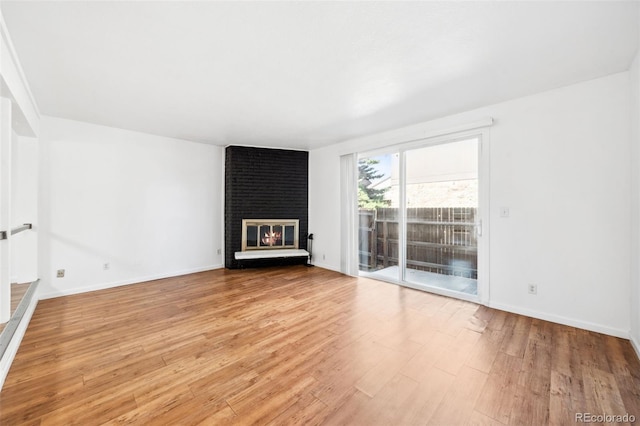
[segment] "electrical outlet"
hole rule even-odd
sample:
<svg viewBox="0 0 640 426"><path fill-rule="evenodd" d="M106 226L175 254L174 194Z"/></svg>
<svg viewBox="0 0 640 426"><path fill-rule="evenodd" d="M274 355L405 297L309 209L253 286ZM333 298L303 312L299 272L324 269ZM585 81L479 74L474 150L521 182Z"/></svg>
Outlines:
<svg viewBox="0 0 640 426"><path fill-rule="evenodd" d="M324 260L326 260L326 257L324 253L322 256L323 261Z"/></svg>
<svg viewBox="0 0 640 426"><path fill-rule="evenodd" d="M220 255L221 255L221 249L217 249L217 254Z"/></svg>
<svg viewBox="0 0 640 426"><path fill-rule="evenodd" d="M108 263L104 263L103 266L103 270L109 270L110 268L110 263L106 262Z"/></svg>
<svg viewBox="0 0 640 426"><path fill-rule="evenodd" d="M510 217L509 216L510 214L509 207L501 207L500 210L500 216L504 218Z"/></svg>
<svg viewBox="0 0 640 426"><path fill-rule="evenodd" d="M65 269L61 269L57 270L57 278L63 278L65 275Z"/></svg>
<svg viewBox="0 0 640 426"><path fill-rule="evenodd" d="M536 295L537 293L537 285L535 284L529 284L528 287L528 293L531 294Z"/></svg>

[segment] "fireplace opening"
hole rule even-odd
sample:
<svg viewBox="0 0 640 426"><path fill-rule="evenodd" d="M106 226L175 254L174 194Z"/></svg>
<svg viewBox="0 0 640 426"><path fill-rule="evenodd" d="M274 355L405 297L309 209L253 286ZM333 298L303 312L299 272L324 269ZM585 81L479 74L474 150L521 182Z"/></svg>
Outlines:
<svg viewBox="0 0 640 426"><path fill-rule="evenodd" d="M242 219L242 251L255 250L282 249L298 249L299 241L299 220L295 219L262 219L258 220L254 219Z"/></svg>

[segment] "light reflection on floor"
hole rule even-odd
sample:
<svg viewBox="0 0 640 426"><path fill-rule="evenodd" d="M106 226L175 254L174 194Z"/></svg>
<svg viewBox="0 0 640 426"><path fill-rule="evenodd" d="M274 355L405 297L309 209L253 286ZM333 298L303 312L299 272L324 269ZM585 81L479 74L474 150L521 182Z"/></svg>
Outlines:
<svg viewBox="0 0 640 426"><path fill-rule="evenodd" d="M431 272L409 269L407 269L406 277L406 281L416 284L420 284L449 290L472 295L477 295L477 280L463 277L439 274ZM370 278L378 277L387 280L398 280L399 266L392 266L376 271L370 271Z"/></svg>

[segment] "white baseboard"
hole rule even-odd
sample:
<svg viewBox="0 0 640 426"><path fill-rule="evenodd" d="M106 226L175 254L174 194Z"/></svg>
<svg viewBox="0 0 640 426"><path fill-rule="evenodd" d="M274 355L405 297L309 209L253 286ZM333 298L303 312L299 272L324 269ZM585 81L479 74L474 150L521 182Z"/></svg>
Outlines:
<svg viewBox="0 0 640 426"><path fill-rule="evenodd" d="M631 344L634 349L639 360L640 360L640 343L639 341L635 339L633 335L630 335L629 339L631 343Z"/></svg>
<svg viewBox="0 0 640 426"><path fill-rule="evenodd" d="M64 289L57 289L53 291L43 292L40 293L39 298L41 300L65 296L100 290L150 281L167 278L169 278L201 272L223 268L222 264L208 266L183 270L160 274L144 276L112 282L96 284L84 287L79 287Z"/></svg>
<svg viewBox="0 0 640 426"><path fill-rule="evenodd" d="M588 322L532 310L499 303L494 303L488 302L487 306L497 309L526 316L556 323L596 332L630 340L630 341L640 359L640 342L632 337L629 330L625 330L606 326L600 324ZM314 266L342 273L339 269L327 264L320 262L314 262ZM476 303L480 303L476 300L470 300Z"/></svg>
<svg viewBox="0 0 640 426"><path fill-rule="evenodd" d="M39 300L38 291L40 289L36 289L36 292L31 299L30 303L23 315L10 342L7 347L3 356L0 360L0 390L1 390L20 345Z"/></svg>
<svg viewBox="0 0 640 426"><path fill-rule="evenodd" d="M340 268L336 268L324 263L314 261L312 264L317 267L329 270L340 273L343 273L338 269Z"/></svg>
<svg viewBox="0 0 640 426"><path fill-rule="evenodd" d="M630 339L629 331L606 326L556 315L546 313L499 303L491 302L486 306L497 309L530 317L578 328L618 337L626 339Z"/></svg>

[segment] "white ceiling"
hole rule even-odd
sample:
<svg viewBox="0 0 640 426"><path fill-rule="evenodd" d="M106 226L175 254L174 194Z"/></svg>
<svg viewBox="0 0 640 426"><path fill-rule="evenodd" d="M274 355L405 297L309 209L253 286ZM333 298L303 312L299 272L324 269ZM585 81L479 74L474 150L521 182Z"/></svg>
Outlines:
<svg viewBox="0 0 640 426"><path fill-rule="evenodd" d="M31 88L43 114L219 145L236 144L307 149L426 120L629 69L638 45L638 2L201 2L15 2L2 0L2 12Z"/></svg>

